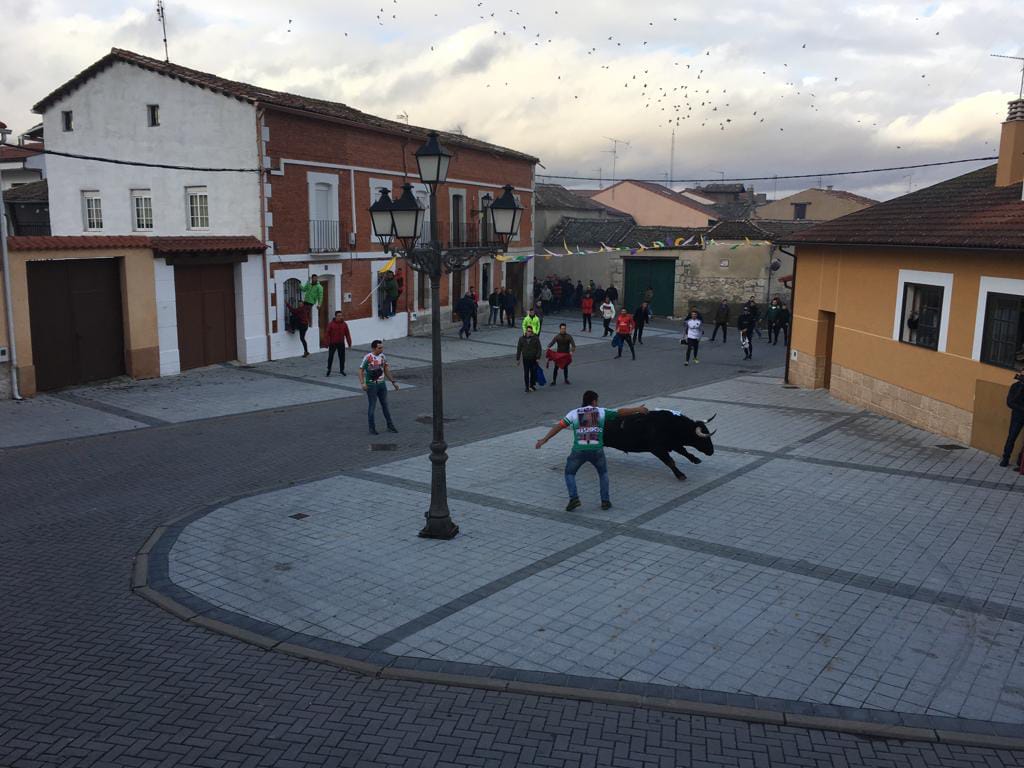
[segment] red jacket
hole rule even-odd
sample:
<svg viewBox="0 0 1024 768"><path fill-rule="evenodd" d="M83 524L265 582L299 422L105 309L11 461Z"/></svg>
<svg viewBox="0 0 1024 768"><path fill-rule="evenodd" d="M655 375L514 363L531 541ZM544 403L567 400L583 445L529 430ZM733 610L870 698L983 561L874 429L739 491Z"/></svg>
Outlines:
<svg viewBox="0 0 1024 768"><path fill-rule="evenodd" d="M584 297L581 301L581 306L582 314L592 314L593 306L593 297Z"/></svg>
<svg viewBox="0 0 1024 768"><path fill-rule="evenodd" d="M635 329L635 322L632 316L627 314L619 314L616 319L616 332L620 334L632 334Z"/></svg>
<svg viewBox="0 0 1024 768"><path fill-rule="evenodd" d="M352 347L352 341L350 332L346 322L343 320L331 320L326 329L326 336L328 344L340 344L346 341L348 347Z"/></svg>

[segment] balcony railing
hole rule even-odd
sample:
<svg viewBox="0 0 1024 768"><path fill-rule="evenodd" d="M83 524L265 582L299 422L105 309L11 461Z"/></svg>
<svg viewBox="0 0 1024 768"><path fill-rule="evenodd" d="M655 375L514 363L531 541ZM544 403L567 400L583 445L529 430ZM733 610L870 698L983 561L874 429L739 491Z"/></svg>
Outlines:
<svg viewBox="0 0 1024 768"><path fill-rule="evenodd" d="M443 245L449 247L472 247L493 246L498 244L497 238L493 237L489 228L482 227L480 223L476 222L467 223L463 222L454 224L442 221L439 225L439 235Z"/></svg>
<svg viewBox="0 0 1024 768"><path fill-rule="evenodd" d="M322 253L339 252L341 248L341 236L340 221L334 220L316 220L310 219L310 253Z"/></svg>

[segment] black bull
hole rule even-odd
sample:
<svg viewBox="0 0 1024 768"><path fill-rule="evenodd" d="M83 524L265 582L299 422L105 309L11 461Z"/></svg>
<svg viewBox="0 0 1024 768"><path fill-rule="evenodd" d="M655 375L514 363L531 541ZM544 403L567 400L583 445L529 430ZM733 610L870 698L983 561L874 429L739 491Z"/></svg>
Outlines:
<svg viewBox="0 0 1024 768"><path fill-rule="evenodd" d="M627 453L648 452L654 455L670 468L678 480L686 480L686 475L679 470L670 454L675 451L696 465L702 460L685 449L692 448L708 456L713 455L714 449L711 439L714 432L709 430L707 425L715 416L706 421L695 421L672 411L662 410L653 410L648 413L628 416L606 422L604 434L604 445Z"/></svg>

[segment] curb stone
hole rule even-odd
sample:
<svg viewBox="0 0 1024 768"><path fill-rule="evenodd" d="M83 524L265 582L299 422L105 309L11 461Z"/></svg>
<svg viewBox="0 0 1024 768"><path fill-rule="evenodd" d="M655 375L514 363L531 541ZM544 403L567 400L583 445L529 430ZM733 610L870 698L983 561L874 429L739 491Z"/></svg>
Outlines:
<svg viewBox="0 0 1024 768"><path fill-rule="evenodd" d="M893 740L931 742L1005 750L1024 750L1024 737L1004 736L993 733L926 728L874 722L861 719L792 713L769 708L749 707L678 698L652 696L613 690L619 681L595 678L595 688L590 688L514 679L515 674L530 675L524 671L495 668L512 679L395 666L403 657L390 657L387 663L379 664L305 646L298 642L281 641L218 619L207 617L150 587L151 553L170 528L166 525L155 529L137 554L133 566L131 591L182 620L208 630L261 648L375 678L597 702L610 705L647 708L685 715L712 717L781 726L840 732L859 736Z"/></svg>

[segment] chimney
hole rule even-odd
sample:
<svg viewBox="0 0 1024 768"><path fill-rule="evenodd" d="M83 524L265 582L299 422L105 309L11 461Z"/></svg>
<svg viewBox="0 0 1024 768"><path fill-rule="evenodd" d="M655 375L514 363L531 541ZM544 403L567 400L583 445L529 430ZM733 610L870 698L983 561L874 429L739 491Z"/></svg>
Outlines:
<svg viewBox="0 0 1024 768"><path fill-rule="evenodd" d="M996 179L996 186L1003 187L1019 183L1024 179L1024 98L1009 102L1008 118L1002 125L1002 129Z"/></svg>

